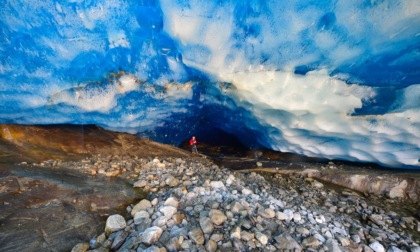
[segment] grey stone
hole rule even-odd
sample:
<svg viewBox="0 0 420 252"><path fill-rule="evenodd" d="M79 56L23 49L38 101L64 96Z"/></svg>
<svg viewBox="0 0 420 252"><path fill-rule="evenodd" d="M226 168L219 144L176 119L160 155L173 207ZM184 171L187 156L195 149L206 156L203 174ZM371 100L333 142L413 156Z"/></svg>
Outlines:
<svg viewBox="0 0 420 252"><path fill-rule="evenodd" d="M112 250L116 250L121 247L121 246L125 241L129 233L126 231L119 231L113 241L111 247Z"/></svg>
<svg viewBox="0 0 420 252"><path fill-rule="evenodd" d="M160 227L154 226L146 229L143 233L141 241L146 244L151 245L152 245L158 241L163 231Z"/></svg>
<svg viewBox="0 0 420 252"><path fill-rule="evenodd" d="M105 231L107 234L124 229L126 226L126 222L123 216L119 215L120 214L116 214L108 217L106 223L105 227Z"/></svg>
<svg viewBox="0 0 420 252"><path fill-rule="evenodd" d="M351 239L354 241L352 242L359 243L361 242L360 236L356 234L355 234L351 236Z"/></svg>
<svg viewBox="0 0 420 252"><path fill-rule="evenodd" d="M341 244L341 245L345 247L350 245L350 240L346 237L340 235L336 235L335 239L336 237L336 241L337 239Z"/></svg>
<svg viewBox="0 0 420 252"><path fill-rule="evenodd" d="M136 226L135 227L136 231L140 232L144 232L145 230L151 226L151 219L149 218L139 218L141 219L137 219L135 223Z"/></svg>
<svg viewBox="0 0 420 252"><path fill-rule="evenodd" d="M294 222L300 222L302 219L301 215L299 214L301 213L296 213L296 211L293 215L293 218Z"/></svg>
<svg viewBox="0 0 420 252"><path fill-rule="evenodd" d="M286 221L288 222L292 220L294 216L294 212L290 209L286 209L283 211L286 216Z"/></svg>
<svg viewBox="0 0 420 252"><path fill-rule="evenodd" d="M118 251L124 252L127 250L135 248L141 243L141 236L137 234L139 233L137 232L133 232L126 238L124 243L120 248Z"/></svg>
<svg viewBox="0 0 420 252"><path fill-rule="evenodd" d="M190 251L190 249L192 246L192 242L189 240L184 240L181 244L181 248L184 250Z"/></svg>
<svg viewBox="0 0 420 252"><path fill-rule="evenodd" d="M179 251L180 249L180 245L181 245L179 241L178 237L173 237L166 243L165 244L166 249L170 252Z"/></svg>
<svg viewBox="0 0 420 252"><path fill-rule="evenodd" d="M167 219L173 218L171 217L177 212L177 208L176 208L172 206L163 206L159 208L159 211L164 214Z"/></svg>
<svg viewBox="0 0 420 252"><path fill-rule="evenodd" d="M152 207L152 205L150 201L146 199L144 199L139 202L139 203L134 206L131 212L131 216L134 216L136 212L140 211L141 210L146 210Z"/></svg>
<svg viewBox="0 0 420 252"><path fill-rule="evenodd" d="M196 244L203 245L205 240L204 235L202 231L199 227L192 229L188 234L192 241L196 243Z"/></svg>
<svg viewBox="0 0 420 252"><path fill-rule="evenodd" d="M373 251L378 252L385 252L385 249L382 244L381 244L377 241L375 241L371 243L370 242L369 246Z"/></svg>
<svg viewBox="0 0 420 252"><path fill-rule="evenodd" d="M308 247L317 248L320 244L319 240L312 236L304 239L303 238L302 244L303 246Z"/></svg>
<svg viewBox="0 0 420 252"><path fill-rule="evenodd" d="M411 252L420 252L420 247L418 246L414 246L410 248Z"/></svg>
<svg viewBox="0 0 420 252"><path fill-rule="evenodd" d="M217 249L217 245L215 241L211 240L209 240L205 245L205 247L206 251L211 252L215 252Z"/></svg>
<svg viewBox="0 0 420 252"><path fill-rule="evenodd" d="M267 208L265 209L261 208L258 210L258 214L264 218L270 219L271 218L275 217L276 213L271 209Z"/></svg>
<svg viewBox="0 0 420 252"><path fill-rule="evenodd" d="M232 239L236 239L240 240L241 238L241 228L239 226L235 226L237 227L232 228L230 235L231 240Z"/></svg>
<svg viewBox="0 0 420 252"><path fill-rule="evenodd" d="M375 223L376 224L380 226L384 226L385 224L384 220L383 222L383 217L381 215L375 214L373 214L369 216L369 219Z"/></svg>
<svg viewBox="0 0 420 252"><path fill-rule="evenodd" d="M152 222L152 226L157 226L162 227L166 225L168 220L169 219L165 216L161 216L157 218Z"/></svg>
<svg viewBox="0 0 420 252"><path fill-rule="evenodd" d="M394 246L391 246L388 250L387 252L401 252L403 251L398 248Z"/></svg>
<svg viewBox="0 0 420 252"><path fill-rule="evenodd" d="M276 247L281 250L301 251L302 249L301 247L290 235L286 234L285 235L281 235L274 237L277 243Z"/></svg>
<svg viewBox="0 0 420 252"><path fill-rule="evenodd" d="M218 242L222 240L223 240L223 234L217 233L215 233L211 235L210 239L216 242Z"/></svg>
<svg viewBox="0 0 420 252"><path fill-rule="evenodd" d="M342 252L342 251L339 246L337 241L333 239L328 239L325 243L325 244L330 252Z"/></svg>
<svg viewBox="0 0 420 252"><path fill-rule="evenodd" d="M150 216L148 212L144 210L139 210L141 211L136 212L133 217L134 223L136 224L140 222L140 219L146 218L150 218L148 217Z"/></svg>
<svg viewBox="0 0 420 252"><path fill-rule="evenodd" d="M322 234L316 233L315 232L314 237L320 241L322 243L323 243L327 240L321 235Z"/></svg>
<svg viewBox="0 0 420 252"><path fill-rule="evenodd" d="M210 184L211 188L216 189L221 189L225 187L223 182L221 181L211 181Z"/></svg>
<svg viewBox="0 0 420 252"><path fill-rule="evenodd" d="M243 193L246 197L247 196L251 194L253 194L253 191L249 189L245 188L242 189L242 195Z"/></svg>
<svg viewBox="0 0 420 252"><path fill-rule="evenodd" d="M211 234L213 232L214 228L214 226L210 218L208 217L201 217L199 221L200 225L200 226L202 230L205 234Z"/></svg>
<svg viewBox="0 0 420 252"><path fill-rule="evenodd" d="M231 204L231 209L232 213L237 214L243 209L242 203L241 205L240 203L236 201Z"/></svg>
<svg viewBox="0 0 420 252"><path fill-rule="evenodd" d="M137 252L161 252L160 248L154 245L152 246L151 246L143 250L138 251L140 250L138 248Z"/></svg>
<svg viewBox="0 0 420 252"><path fill-rule="evenodd" d="M222 224L227 220L227 216L221 211L216 209L212 209L209 214L210 216L211 221L216 225L220 225Z"/></svg>
<svg viewBox="0 0 420 252"><path fill-rule="evenodd" d="M299 226L299 227L296 228L296 232L299 234L306 235L310 234L310 232L307 228Z"/></svg>
<svg viewBox="0 0 420 252"><path fill-rule="evenodd" d="M269 238L267 237L268 236L260 232L256 232L255 235L255 237L261 244L266 245L268 241Z"/></svg>

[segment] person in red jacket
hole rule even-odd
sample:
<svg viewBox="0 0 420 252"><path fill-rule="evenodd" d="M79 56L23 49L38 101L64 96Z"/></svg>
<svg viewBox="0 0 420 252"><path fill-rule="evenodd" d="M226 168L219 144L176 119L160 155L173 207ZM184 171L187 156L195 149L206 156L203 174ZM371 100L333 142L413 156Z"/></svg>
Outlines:
<svg viewBox="0 0 420 252"><path fill-rule="evenodd" d="M195 136L193 136L190 140L190 145L192 148L192 153L194 154L198 154L196 143L197 145L197 142Z"/></svg>

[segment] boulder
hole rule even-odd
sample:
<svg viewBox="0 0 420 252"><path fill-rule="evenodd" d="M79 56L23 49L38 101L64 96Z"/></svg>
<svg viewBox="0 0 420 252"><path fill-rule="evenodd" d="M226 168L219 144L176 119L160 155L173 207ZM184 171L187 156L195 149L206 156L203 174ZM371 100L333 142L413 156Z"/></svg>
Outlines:
<svg viewBox="0 0 420 252"><path fill-rule="evenodd" d="M105 228L105 232L108 234L118 231L125 228L127 224L123 216L119 215L120 214L116 214L108 217L106 223Z"/></svg>

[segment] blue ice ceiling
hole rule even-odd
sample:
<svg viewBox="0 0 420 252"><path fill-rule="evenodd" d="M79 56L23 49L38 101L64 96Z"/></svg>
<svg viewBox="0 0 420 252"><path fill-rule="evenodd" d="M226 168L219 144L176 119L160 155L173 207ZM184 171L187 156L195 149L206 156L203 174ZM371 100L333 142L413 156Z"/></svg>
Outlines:
<svg viewBox="0 0 420 252"><path fill-rule="evenodd" d="M225 132L235 135L246 145L332 159L371 162L393 167L419 167L420 149L420 5L417 0L349 1L297 1L191 1L89 0L31 1L7 0L0 3L0 122L23 124L96 124L109 129L134 133L167 143L178 144L193 134L200 132Z"/></svg>

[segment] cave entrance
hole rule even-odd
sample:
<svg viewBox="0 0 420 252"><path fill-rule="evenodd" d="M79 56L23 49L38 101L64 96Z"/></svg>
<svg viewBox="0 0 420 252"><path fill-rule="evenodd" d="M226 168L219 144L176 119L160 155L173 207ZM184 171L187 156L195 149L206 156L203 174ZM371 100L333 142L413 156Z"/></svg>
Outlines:
<svg viewBox="0 0 420 252"><path fill-rule="evenodd" d="M238 137L223 130L219 128L208 128L196 132L192 134L179 145L179 147L191 151L189 141L192 136L195 136L198 142L197 148L199 152L211 157L215 157L215 158L226 155L237 156L246 156L249 149L240 141Z"/></svg>

